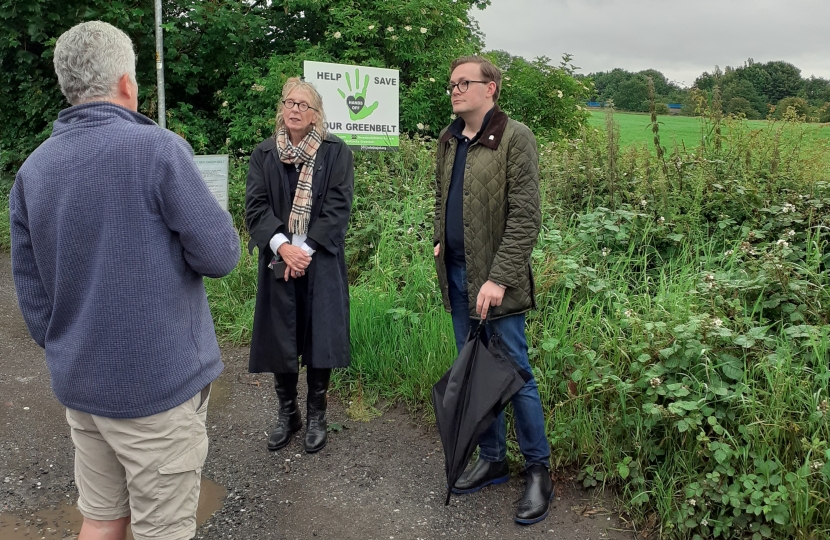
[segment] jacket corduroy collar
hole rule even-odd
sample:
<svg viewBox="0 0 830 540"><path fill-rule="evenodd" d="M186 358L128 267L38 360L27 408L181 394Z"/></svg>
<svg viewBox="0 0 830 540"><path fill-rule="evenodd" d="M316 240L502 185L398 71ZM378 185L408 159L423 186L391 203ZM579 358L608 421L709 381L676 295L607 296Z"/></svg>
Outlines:
<svg viewBox="0 0 830 540"><path fill-rule="evenodd" d="M494 150L498 148L501 141L508 122L508 116L496 105L494 108L493 113L485 129L481 134L477 143ZM456 118L451 127L447 129L441 138L440 143L447 143L454 135L453 125L457 127L464 122L461 118Z"/></svg>

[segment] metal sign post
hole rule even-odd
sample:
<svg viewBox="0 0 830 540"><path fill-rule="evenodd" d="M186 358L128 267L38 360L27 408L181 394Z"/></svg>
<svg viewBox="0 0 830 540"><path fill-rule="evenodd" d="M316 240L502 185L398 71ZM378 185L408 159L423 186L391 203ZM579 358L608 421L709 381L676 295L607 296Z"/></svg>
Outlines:
<svg viewBox="0 0 830 540"><path fill-rule="evenodd" d="M161 0L155 0L155 26L156 48L156 67L158 95L158 125L163 128L166 128L166 111L164 81L163 56L163 41L162 18L162 5Z"/></svg>

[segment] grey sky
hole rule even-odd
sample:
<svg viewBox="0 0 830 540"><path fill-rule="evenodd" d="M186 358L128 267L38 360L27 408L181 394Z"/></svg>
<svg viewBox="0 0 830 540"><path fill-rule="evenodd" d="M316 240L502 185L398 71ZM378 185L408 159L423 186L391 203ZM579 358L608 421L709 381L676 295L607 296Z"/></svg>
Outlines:
<svg viewBox="0 0 830 540"><path fill-rule="evenodd" d="M482 11L475 9L471 12L484 33L487 50L500 49L529 59L544 55L550 57L556 65L564 52L573 54L575 64L585 73L610 70L617 67L633 71L652 68L662 71L668 78L689 86L702 71L711 71L715 66L740 65L749 57L758 62L782 60L795 64L806 78L813 75L830 79L830 0L576 0L492 0L492 5Z"/></svg>

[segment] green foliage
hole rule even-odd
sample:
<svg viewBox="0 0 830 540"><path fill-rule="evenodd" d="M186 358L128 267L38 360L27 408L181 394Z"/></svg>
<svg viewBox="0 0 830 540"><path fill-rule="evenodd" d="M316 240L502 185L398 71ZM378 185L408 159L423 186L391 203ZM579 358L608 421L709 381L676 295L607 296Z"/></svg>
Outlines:
<svg viewBox="0 0 830 540"><path fill-rule="evenodd" d="M622 110L637 112L647 112L649 109L649 102L647 80L645 77L633 77L622 83L621 83L613 98L614 105Z"/></svg>
<svg viewBox="0 0 830 540"><path fill-rule="evenodd" d="M776 119L782 119L788 114L794 114L796 117L808 119L811 115L811 108L805 99L797 97L786 97L778 102L771 116Z"/></svg>
<svg viewBox="0 0 830 540"><path fill-rule="evenodd" d="M724 119L706 110L696 129L705 143L665 152L665 165L644 147L621 147L590 127L575 139L540 145L544 217L543 231L533 256L539 309L527 318L532 363L544 405L555 467L578 463L585 486L614 486L632 520L659 527L665 538L823 538L830 532L830 427L828 423L830 328L826 307L830 301L830 185L826 139L806 140L807 127L790 117L782 122L763 123ZM355 204L346 246L351 288L353 365L334 380L336 389L369 406L379 399L401 399L429 415L430 388L455 357L449 316L443 312L431 257L433 140L403 137L398 154L356 154ZM245 343L253 306L255 268L246 257L235 276L207 284L222 336ZM244 184L244 161L234 165L232 199ZM232 202L237 223L242 210Z"/></svg>
<svg viewBox="0 0 830 540"><path fill-rule="evenodd" d="M760 95L751 82L745 79L732 78L732 80L723 81L722 90L722 98L725 105L724 112L732 114L743 113L747 119L757 119L766 116L766 112L767 108L765 99Z"/></svg>
<svg viewBox="0 0 830 540"><path fill-rule="evenodd" d="M814 77L809 78L804 81L803 97L805 97L810 105L816 107L822 107L825 103L830 102L830 80Z"/></svg>
<svg viewBox="0 0 830 540"><path fill-rule="evenodd" d="M830 196L825 145L804 149L801 125L791 120L757 132L731 120L717 142L717 114L700 127L708 135L705 147L675 151L664 169L649 153L619 149L588 131L578 141L556 145L543 152L548 222L535 258L541 308L531 321L541 393L545 396L555 457L561 464L580 461L585 485L617 484L632 515L644 520L656 511L664 538L824 537L828 532L830 482L823 472L828 456L827 388L830 381L830 332L825 305L830 301L828 211ZM556 216L577 216L565 222Z"/></svg>
<svg viewBox="0 0 830 540"><path fill-rule="evenodd" d="M758 119L760 116L756 109L748 99L741 97L733 97L725 102L724 111L725 113L735 115L741 115L748 119Z"/></svg>
<svg viewBox="0 0 830 540"><path fill-rule="evenodd" d="M743 112L748 119L766 117L773 105L778 104L782 99L799 97L806 99L808 104L814 107L821 107L824 102L830 100L830 81L819 78L802 79L800 70L792 64L780 61L758 63L750 59L743 65L736 68L727 67L725 71L716 68L713 73L703 73L695 82L695 88L711 94L716 86L722 89L722 101L727 104L727 110L730 103L734 104L736 112ZM749 101L755 114L748 112L743 101L732 101L736 98L742 98Z"/></svg>
<svg viewBox="0 0 830 540"><path fill-rule="evenodd" d="M268 120L277 106L273 88L286 77L302 74L302 59L315 59L395 68L401 70L401 124L404 131L415 132L419 124L431 126L424 131L435 133L450 121L450 105L443 92L451 59L481 50L481 37L469 14L471 7L485 8L487 0L426 0L418 1L288 0L279 4L238 0L219 0L207 3L194 0L164 0L166 98L171 126L192 138L193 145L214 152L226 148L247 154L256 142L256 131L268 135ZM157 109L154 60L153 3L149 0L128 4L98 0L83 5L47 0L25 3L14 0L0 0L0 87L8 103L0 111L0 170L15 171L29 153L50 134L50 123L64 106L50 60L55 39L70 26L86 20L101 19L126 31L137 45L141 111L153 118ZM233 116L238 125L229 127L224 121ZM256 91L261 84L270 91Z"/></svg>
<svg viewBox="0 0 830 540"><path fill-rule="evenodd" d="M10 252L10 222L8 198L13 181L12 176L7 176L0 171L0 251L6 252Z"/></svg>
<svg viewBox="0 0 830 540"><path fill-rule="evenodd" d="M588 114L582 107L587 95L588 87L573 77L573 73L576 68L572 65L570 55L565 55L559 67L550 66L550 59L542 57L530 62L520 57L514 57L503 51L493 53L489 53L490 58L503 72L502 88L499 103L502 109L512 117L521 121L539 136L549 139L557 139L575 135L587 118Z"/></svg>
<svg viewBox="0 0 830 540"><path fill-rule="evenodd" d="M591 100L605 102L613 102L616 109L634 112L649 112L649 103L647 83L648 77L653 80L656 100L662 107L667 103L682 103L686 99L688 92L675 83L669 81L661 72L651 69L635 73L617 68L609 72L592 73L587 77L594 85L594 91Z"/></svg>
<svg viewBox="0 0 830 540"><path fill-rule="evenodd" d="M156 114L156 102L153 19L153 1L142 0L129 4L96 0L80 6L76 3L45 0L34 2L0 0L0 88L7 100L0 112L0 170L15 171L26 157L51 132L51 123L66 103L61 95L52 66L52 52L56 38L71 26L84 21L98 19L111 23L125 31L133 39L138 55L137 74L140 90L140 110L153 118ZM223 128L216 118L214 93L224 87L227 80L235 72L240 57L253 62L282 45L272 29L290 29L296 34L297 23L292 29L287 23L288 16L283 9L275 9L260 2L249 3L238 0L219 0L208 3L191 0L166 0L163 4L165 27L166 99L172 117L183 103L186 109L178 112L182 115L201 118L203 124L213 122L201 132L213 148L221 145Z"/></svg>

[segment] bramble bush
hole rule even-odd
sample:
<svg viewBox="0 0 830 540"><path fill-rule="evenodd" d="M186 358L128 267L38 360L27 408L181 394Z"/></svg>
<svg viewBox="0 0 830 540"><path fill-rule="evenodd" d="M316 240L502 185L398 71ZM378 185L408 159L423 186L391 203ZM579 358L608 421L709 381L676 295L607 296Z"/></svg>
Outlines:
<svg viewBox="0 0 830 540"><path fill-rule="evenodd" d="M584 485L613 487L636 527L670 538L823 538L830 534L830 431L827 420L830 379L829 267L830 184L827 147L804 143L802 127L793 116L757 131L741 121L710 114L701 120L701 147L653 153L644 147L621 148L604 132L584 127L576 138L539 143L545 224L533 256L540 309L528 316L530 351L545 410L554 467L578 465ZM441 307L431 251L434 141L428 137L404 137L398 154L357 154L355 203L347 243L352 303L352 366L336 378L335 389L349 395L358 417L379 400L403 400L430 419L430 389L455 356L450 318ZM255 266L247 255L233 276L208 283L220 333L244 342L250 327ZM514 438L509 440L510 456L520 459ZM243 165L235 178L244 181Z"/></svg>

